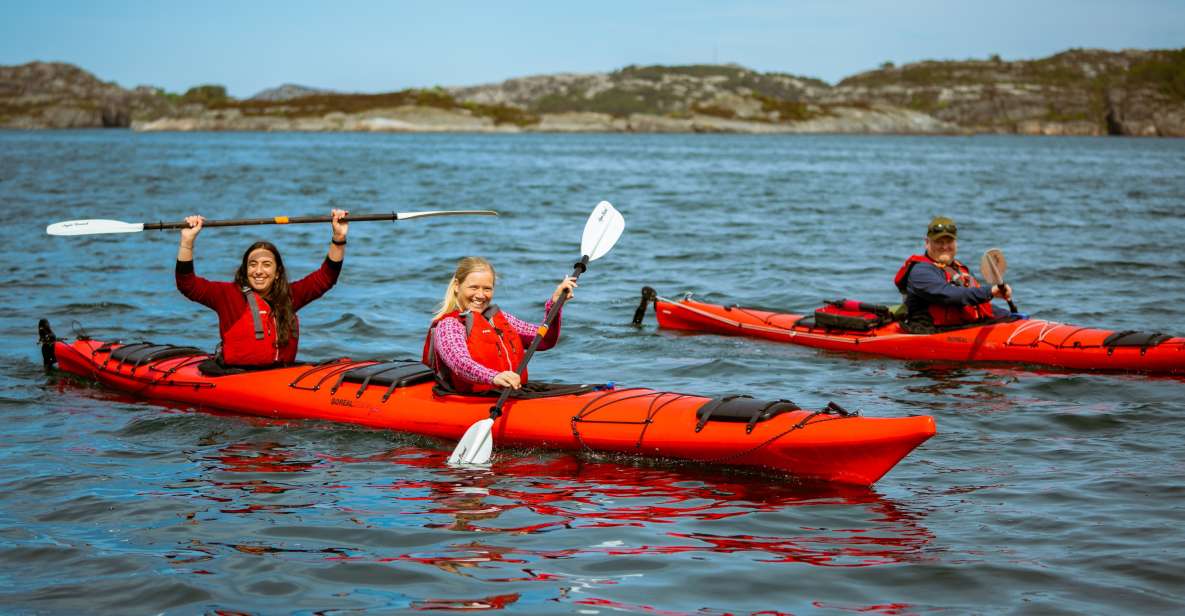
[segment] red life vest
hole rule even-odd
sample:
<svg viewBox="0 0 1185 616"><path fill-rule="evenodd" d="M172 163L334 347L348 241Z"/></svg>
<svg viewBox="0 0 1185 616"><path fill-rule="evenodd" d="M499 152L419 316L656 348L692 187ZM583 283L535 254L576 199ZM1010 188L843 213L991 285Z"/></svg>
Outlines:
<svg viewBox="0 0 1185 616"><path fill-rule="evenodd" d="M270 306L260 294L248 288L244 289L245 309L241 314L222 334L222 359L227 365L242 366L264 366L279 363L290 363L295 361L298 345L299 323L298 319L294 320L294 327L287 343L282 349L277 347L277 326Z"/></svg>
<svg viewBox="0 0 1185 616"><path fill-rule="evenodd" d="M439 357L432 345L433 331L438 323L444 319L455 318L462 321L466 328L468 352L474 361L497 372L517 370L525 353L521 338L497 307L493 305L481 313L453 311L434 321L430 327L424 343L422 362L435 370L440 377L458 393L480 393L496 389L492 384L470 382L455 375ZM525 369L520 376L523 383L527 382L528 375Z"/></svg>
<svg viewBox="0 0 1185 616"><path fill-rule="evenodd" d="M953 305L934 303L928 303L927 308L935 326L941 327L974 323L992 318L993 312L990 295L988 301L971 305ZM926 263L938 268L944 275L948 283L966 287L981 287L979 283L967 267L957 260L952 261L950 266L944 267L926 255L912 255L905 262L896 275L894 281L902 295L907 294L907 281L909 273L914 266L920 263Z"/></svg>

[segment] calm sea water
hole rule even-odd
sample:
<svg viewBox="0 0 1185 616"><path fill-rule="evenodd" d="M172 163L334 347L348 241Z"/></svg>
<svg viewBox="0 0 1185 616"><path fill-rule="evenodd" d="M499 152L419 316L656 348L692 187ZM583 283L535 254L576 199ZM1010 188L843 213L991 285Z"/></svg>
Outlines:
<svg viewBox="0 0 1185 616"><path fill-rule="evenodd" d="M936 213L959 221L962 256L975 264L986 247L1004 248L1020 309L1041 317L1088 325L1182 333L1185 298L1185 140L807 136L134 134L126 132L0 132L0 439L0 611L11 613L325 613L489 609L538 614L913 613L1185 612L1185 384L1181 380L859 358L755 340L674 333L629 325L641 285L714 300L806 310L831 297L893 302L891 278ZM529 317L577 258L584 220L602 198L616 204L628 227L614 251L590 267L565 315L562 345L532 361L532 376L557 381L604 381L707 394L745 392L816 407L831 400L873 416L935 415L940 432L869 490L805 487L784 479L541 451L501 451L490 472L460 472L443 464L452 443L327 423L267 421L166 408L44 375L35 343L35 321L45 316L67 337L75 320L94 336L214 346L214 313L182 298L173 287L175 232L62 239L45 236L45 224L63 219L175 220L194 212L217 218L444 209L497 209L500 219L443 219L353 225L341 283L302 313L302 358L417 356L426 322L458 256L484 254L500 266L499 305ZM198 240L198 271L212 278L229 277L244 246L258 237L276 241L297 276L320 263L330 229L306 225L206 230Z"/></svg>

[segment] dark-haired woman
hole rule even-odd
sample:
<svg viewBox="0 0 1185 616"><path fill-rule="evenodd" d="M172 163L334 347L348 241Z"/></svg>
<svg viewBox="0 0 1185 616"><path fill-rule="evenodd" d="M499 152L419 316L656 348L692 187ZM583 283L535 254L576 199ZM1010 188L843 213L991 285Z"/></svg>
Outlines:
<svg viewBox="0 0 1185 616"><path fill-rule="evenodd" d="M190 226L181 230L176 269L176 287L187 298L211 308L218 314L221 348L218 359L226 366L260 367L294 362L297 353L299 332L298 310L327 292L337 281L342 265L348 231L347 211L333 209L331 222L333 233L327 257L318 270L290 284L279 250L269 242L255 242L245 251L233 282L210 281L195 274L193 259L194 242L204 223L204 218L196 215L185 218Z"/></svg>

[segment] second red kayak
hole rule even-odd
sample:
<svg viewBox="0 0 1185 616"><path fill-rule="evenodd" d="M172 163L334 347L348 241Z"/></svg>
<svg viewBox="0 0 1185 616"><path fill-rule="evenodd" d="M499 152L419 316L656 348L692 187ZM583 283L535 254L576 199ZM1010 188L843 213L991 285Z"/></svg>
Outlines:
<svg viewBox="0 0 1185 616"><path fill-rule="evenodd" d="M805 315L731 305L727 306L696 301L689 296L676 300L660 298L647 286L634 322L639 322L646 304L652 301L659 326L668 329L754 337L830 350L857 352L903 359L969 362L1003 362L1047 366L1067 369L1149 373L1154 374L1185 374L1185 338L1146 332L1108 330L1028 318L975 326L931 334L912 334L903 329L900 322L888 319L865 330L818 324L816 314Z"/></svg>

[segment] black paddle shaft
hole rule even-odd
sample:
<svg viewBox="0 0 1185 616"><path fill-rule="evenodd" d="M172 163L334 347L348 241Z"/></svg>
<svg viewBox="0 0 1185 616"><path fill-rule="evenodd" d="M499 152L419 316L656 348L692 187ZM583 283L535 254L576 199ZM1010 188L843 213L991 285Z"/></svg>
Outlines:
<svg viewBox="0 0 1185 616"><path fill-rule="evenodd" d="M220 227L277 224L323 223L332 221L332 216L314 216L292 217L279 216L281 217L246 219L205 221L202 227ZM342 220L349 222L399 220L397 212L379 214L348 215ZM189 228L189 224L184 221L179 222L169 222L145 223L143 226L144 230L168 230Z"/></svg>
<svg viewBox="0 0 1185 616"><path fill-rule="evenodd" d="M527 365L537 348L546 331L550 328L561 308L568 298L568 294L566 290L550 308L540 329L525 352L523 357L515 371L521 376L525 370ZM508 387L503 389L496 403L490 410L490 418L495 419L501 415L503 406L513 389ZM590 259L589 255L583 255L580 261L575 264L573 272L570 277L576 280L587 269L587 265Z"/></svg>

